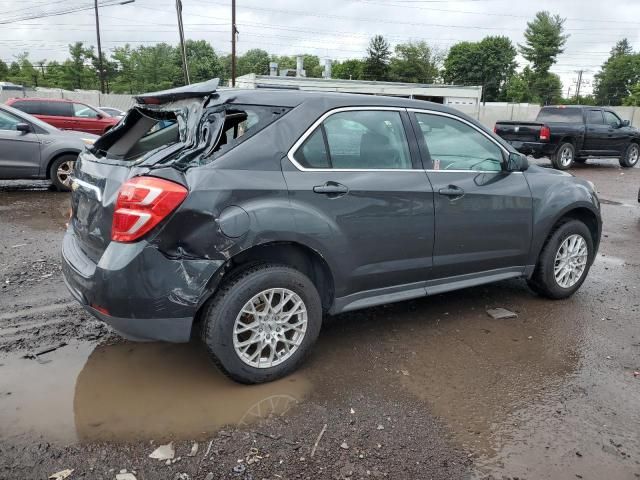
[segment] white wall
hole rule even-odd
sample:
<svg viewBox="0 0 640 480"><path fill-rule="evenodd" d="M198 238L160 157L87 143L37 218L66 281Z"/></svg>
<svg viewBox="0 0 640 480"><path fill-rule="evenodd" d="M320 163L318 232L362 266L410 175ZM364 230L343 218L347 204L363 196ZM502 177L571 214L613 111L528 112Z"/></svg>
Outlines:
<svg viewBox="0 0 640 480"><path fill-rule="evenodd" d="M80 101L98 107L114 107L125 111L132 107L135 103L131 95L109 94L102 94L98 92L86 91L73 91L50 89L45 90L33 91L26 91L23 96L33 98L61 98ZM20 92L11 91L0 92L0 102L4 103L10 98L21 96Z"/></svg>
<svg viewBox="0 0 640 480"><path fill-rule="evenodd" d="M526 104L516 104L500 102L488 102L485 104L475 105L449 104L450 107L455 108L478 120L488 128L492 129L496 122L502 120L525 121L534 121L540 109L538 105ZM98 107L107 106L127 110L135 104L133 97L129 95L111 94L102 94L90 91L71 91L50 89L43 91L29 91L25 92L25 97L63 98L81 101ZM640 126L640 107L611 107L622 119L630 120L633 126ZM16 97L18 92L0 92L0 102L4 103L10 98ZM448 98L456 100L455 96Z"/></svg>

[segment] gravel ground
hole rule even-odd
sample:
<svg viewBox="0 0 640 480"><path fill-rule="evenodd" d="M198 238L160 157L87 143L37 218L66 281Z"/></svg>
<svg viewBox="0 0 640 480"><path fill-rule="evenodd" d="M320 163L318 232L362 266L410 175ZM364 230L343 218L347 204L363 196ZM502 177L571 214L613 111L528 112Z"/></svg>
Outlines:
<svg viewBox="0 0 640 480"><path fill-rule="evenodd" d="M59 246L67 216L67 195L49 191L45 182L0 182L0 479L40 479L65 469L74 469L69 479L114 479L124 468L138 479L416 478L425 479L627 479L640 478L640 440L638 436L640 383L640 332L639 256L640 210L635 200L640 183L640 169L620 170L615 161L591 161L572 172L596 183L603 203L604 229L599 257L582 289L571 299L553 303L530 294L523 281L511 281L328 318L316 348L298 373L272 384L246 388L228 381L209 363L201 345L136 344L123 341L107 327L93 319L71 300L60 278ZM147 457L156 447L172 440L177 461L169 464ZM485 311L500 306L518 314L517 318L494 320ZM194 442L199 443L196 455L188 456Z"/></svg>

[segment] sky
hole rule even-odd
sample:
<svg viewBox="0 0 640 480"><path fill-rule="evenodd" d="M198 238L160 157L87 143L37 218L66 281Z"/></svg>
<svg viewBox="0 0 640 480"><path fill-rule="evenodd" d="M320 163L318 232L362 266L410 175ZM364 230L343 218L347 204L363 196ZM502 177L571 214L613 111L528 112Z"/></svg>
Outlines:
<svg viewBox="0 0 640 480"><path fill-rule="evenodd" d="M541 9L566 18L565 29L569 37L564 52L552 70L562 78L565 93L575 94L577 70L584 70L582 92L590 92L593 78L614 44L625 36L640 51L640 30L635 19L640 18L640 0L617 0L610 2L598 0L321 0L296 1L292 0L237 0L238 54L253 48L262 48L274 54L285 55L308 53L336 60L365 57L369 38L375 34L383 34L391 44L422 40L443 52L458 41L477 41L488 35L507 35L515 44L522 43L526 23ZM92 0L0 0L0 59L10 63L21 52L28 51L32 61L66 59L69 43L80 41L96 45L95 22ZM152 44L161 41L173 44L178 42L175 0L137 0L133 3L122 5L116 0L100 0L100 19L103 50L106 54L114 47L124 45ZM186 38L208 40L220 54L230 52L231 0L183 0L183 19ZM67 14L43 18L24 18L76 9ZM518 56L519 70L526 65L526 61Z"/></svg>

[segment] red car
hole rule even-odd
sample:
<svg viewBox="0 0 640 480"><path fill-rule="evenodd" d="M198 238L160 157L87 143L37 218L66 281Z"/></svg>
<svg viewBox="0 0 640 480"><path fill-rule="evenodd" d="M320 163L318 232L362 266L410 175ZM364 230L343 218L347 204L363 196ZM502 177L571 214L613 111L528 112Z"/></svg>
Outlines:
<svg viewBox="0 0 640 480"><path fill-rule="evenodd" d="M112 117L99 109L80 102L64 99L26 98L13 98L8 100L6 104L24 112L32 115L53 126L63 130L70 130L81 131L99 135L103 134L119 122L120 118Z"/></svg>

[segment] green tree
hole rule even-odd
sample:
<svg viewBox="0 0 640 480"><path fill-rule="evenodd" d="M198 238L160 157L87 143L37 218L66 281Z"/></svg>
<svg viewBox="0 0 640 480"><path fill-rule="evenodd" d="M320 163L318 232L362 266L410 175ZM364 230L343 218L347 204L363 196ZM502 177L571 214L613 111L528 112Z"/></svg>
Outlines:
<svg viewBox="0 0 640 480"><path fill-rule="evenodd" d="M504 88L504 98L506 101L518 103L529 103L535 101L532 89L532 85L534 74L530 67L526 66L522 72L514 74L508 79Z"/></svg>
<svg viewBox="0 0 640 480"><path fill-rule="evenodd" d="M368 56L365 61L364 76L367 80L373 80L384 81L389 79L389 64L391 53L389 44L385 38L381 35L375 35L370 41L367 51Z"/></svg>
<svg viewBox="0 0 640 480"><path fill-rule="evenodd" d="M469 85L481 85L483 89L483 101L496 101L506 96L506 89L507 83L515 73L516 64L515 59L517 52L510 39L502 36L489 36L478 42L462 42L452 46L444 62L444 68L443 77L446 83Z"/></svg>
<svg viewBox="0 0 640 480"><path fill-rule="evenodd" d="M549 73L549 69L556 63L557 56L563 52L568 36L564 34L564 19L557 15L552 15L546 11L537 12L535 19L527 24L527 28L524 33L525 45L519 45L519 50L523 57L531 63L534 77L530 83L533 95L540 103L545 104L551 101L550 99L562 98L558 91L562 89L562 85L557 76Z"/></svg>
<svg viewBox="0 0 640 480"><path fill-rule="evenodd" d="M7 79L9 74L9 68L7 64L4 61L0 60L0 81L3 81Z"/></svg>
<svg viewBox="0 0 640 480"><path fill-rule="evenodd" d="M204 40L187 40L185 45L187 53L187 58L190 78L191 82L200 82L219 77L223 69L216 53L211 45ZM181 60L180 58L178 66L181 67Z"/></svg>
<svg viewBox="0 0 640 480"><path fill-rule="evenodd" d="M562 83L560 77L556 74L549 72L543 75L537 74L534 75L533 86L533 91L535 92L536 98L542 105L556 104L559 103L562 98Z"/></svg>
<svg viewBox="0 0 640 480"><path fill-rule="evenodd" d="M568 35L563 34L565 20L557 15L552 15L546 11L542 11L537 13L534 20L527 23L527 27L524 33L525 41L525 45L519 45L520 52L524 58L532 64L533 71L537 74L547 73L552 65L555 64L558 55L564 52L563 48L568 38Z"/></svg>
<svg viewBox="0 0 640 480"><path fill-rule="evenodd" d="M423 41L395 45L395 56L390 60L389 67L389 76L391 80L396 81L416 83L433 83L438 76L439 70L440 56L431 49L427 43Z"/></svg>
<svg viewBox="0 0 640 480"><path fill-rule="evenodd" d="M73 44L69 45L69 52L70 58L64 62L65 70L65 76L63 88L74 89L98 89L99 83L96 69L93 66L96 60L93 47L85 47L83 42L76 42Z"/></svg>
<svg viewBox="0 0 640 480"><path fill-rule="evenodd" d="M251 49L246 52L237 58L237 75L240 76L252 73L259 75L265 75L269 74L269 68L270 58L269 53L261 49Z"/></svg>
<svg viewBox="0 0 640 480"><path fill-rule="evenodd" d="M336 60L332 66L332 77L339 79L347 79L360 80L363 78L365 62L359 59L351 59L340 62Z"/></svg>
<svg viewBox="0 0 640 480"><path fill-rule="evenodd" d="M624 100L623 104L627 106L640 106L640 83L638 83L632 87L629 95Z"/></svg>
<svg viewBox="0 0 640 480"><path fill-rule="evenodd" d="M594 93L598 104L603 105L621 105L631 94L631 90L636 84L640 83L640 54L634 53L627 39L623 39L616 44L612 49L609 57L601 67L600 71L594 76Z"/></svg>

